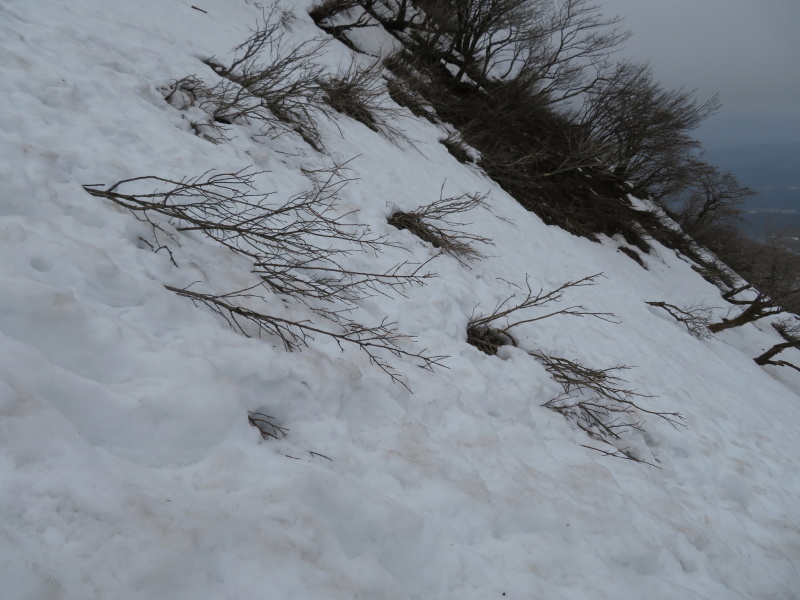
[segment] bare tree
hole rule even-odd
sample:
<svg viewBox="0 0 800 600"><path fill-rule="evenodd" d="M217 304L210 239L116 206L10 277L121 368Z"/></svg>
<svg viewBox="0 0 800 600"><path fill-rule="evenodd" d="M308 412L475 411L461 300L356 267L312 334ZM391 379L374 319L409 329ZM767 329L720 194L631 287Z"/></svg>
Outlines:
<svg viewBox="0 0 800 600"><path fill-rule="evenodd" d="M800 317L795 315L777 321L772 324L773 328L779 333L784 340L783 343L776 344L754 360L759 365L767 365L786 366L798 371L800 371L800 366L794 364L784 360L774 360L775 356L788 349L793 348L800 349Z"/></svg>
<svg viewBox="0 0 800 600"><path fill-rule="evenodd" d="M603 18L599 5L586 0L423 0L417 3L425 11L428 30L426 39L429 48L439 48L446 60L458 66L455 81L461 81L465 75L482 84L490 77L508 78L522 75L530 86L556 100L567 99L591 87L585 76L606 63L610 53L628 37L627 33L619 30L619 18Z"/></svg>
<svg viewBox="0 0 800 600"><path fill-rule="evenodd" d="M721 171L716 167L698 161L692 172L692 181L683 191L665 199L670 205L676 205L675 214L678 221L687 233L702 244L709 229L730 224L740 218L741 212L740 205L748 198L756 194L756 192L740 184L732 174Z"/></svg>
<svg viewBox="0 0 800 600"><path fill-rule="evenodd" d="M609 73L585 96L579 119L582 125L592 132L593 137L605 143L611 150L602 157L604 164L611 166L616 176L632 185L632 192L642 196L657 195L662 187L670 186L691 161L693 152L701 145L688 134L721 106L717 96L702 102L695 99L693 91L666 89L654 79L649 65L624 62L617 65L613 72Z"/></svg>

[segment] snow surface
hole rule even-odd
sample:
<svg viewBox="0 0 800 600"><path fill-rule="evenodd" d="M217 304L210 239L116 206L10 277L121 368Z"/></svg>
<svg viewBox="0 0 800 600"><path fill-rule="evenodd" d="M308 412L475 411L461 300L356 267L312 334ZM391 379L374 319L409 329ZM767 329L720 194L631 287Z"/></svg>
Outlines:
<svg viewBox="0 0 800 600"><path fill-rule="evenodd" d="M755 366L752 357L779 340L767 325L749 326L700 342L647 300L724 306L719 294L672 251L661 247L646 257L647 271L618 251L619 239L596 244L542 224L477 170L457 163L439 142L447 132L410 116L396 120L415 144L391 143L350 118L322 124L329 155L318 153L293 136L255 141L246 127L234 127L231 140L216 146L195 136L183 114L165 102L159 88L189 74L212 77L199 58L227 58L262 12L246 0L2 0L0 14L0 597L4 599L291 599L689 599L800 598L800 536L799 377L789 372ZM490 192L490 210L463 216L468 231L494 239L488 258L468 270L446 255L430 263L439 277L402 295L377 296L361 303L352 317L371 324L387 316L431 353L450 357L432 374L409 360L394 360L413 394L371 365L364 353L319 338L301 352L286 352L278 340L238 336L211 313L163 288L163 284L229 291L254 283L249 262L196 236L181 235L174 264L142 243L152 232L128 212L82 190L82 184L106 184L146 174L175 178L252 167L262 171L258 189L285 199L310 185L301 171L351 159L353 181L342 192L341 213L359 209L358 219L408 249L352 256L352 265L384 270L403 260L423 262L436 253L429 245L386 224L389 213L435 201L440 193ZM652 409L682 412L689 426L683 431L653 419L628 442L658 457L660 469L602 456L582 445L599 445L542 405L560 389L522 347L578 359L591 366L634 365L624 375ZM518 347L491 358L466 343L465 324L474 310L489 310L509 292L500 279L547 289L601 271L599 285L571 290L564 301L619 315L620 325L589 318L555 317L520 327ZM268 413L290 432L285 440L263 441L246 417L254 409ZM310 2L297 2L291 36L298 42L321 34L306 15ZM324 57L332 71L351 60L349 50L332 41ZM268 306L313 319L298 303L285 306L276 296Z"/></svg>

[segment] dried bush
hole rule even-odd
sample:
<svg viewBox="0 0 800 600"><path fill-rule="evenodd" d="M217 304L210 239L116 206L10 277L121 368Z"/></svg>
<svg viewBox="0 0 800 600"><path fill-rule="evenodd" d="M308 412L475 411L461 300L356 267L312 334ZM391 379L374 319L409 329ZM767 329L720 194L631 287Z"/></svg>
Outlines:
<svg viewBox="0 0 800 600"><path fill-rule="evenodd" d="M469 150L469 148L463 141L458 134L452 133L440 141L446 148L451 155L462 164L466 164L474 162Z"/></svg>
<svg viewBox="0 0 800 600"><path fill-rule="evenodd" d="M484 204L488 194L471 193L452 197L444 197L443 186L439 200L409 212L394 212L387 222L401 230L407 230L423 240L453 257L465 266L470 262L485 258L474 246L475 243L492 244L489 238L467 233L459 229L463 225L449 219L451 215L468 212Z"/></svg>
<svg viewBox="0 0 800 600"><path fill-rule="evenodd" d="M378 59L365 66L359 65L354 59L350 66L334 75L321 76L317 83L325 94L325 102L338 113L348 116L390 139L401 139L408 142L410 141L401 129L391 124L391 118L399 116L400 112L389 104L387 91L382 69L382 60Z"/></svg>
<svg viewBox="0 0 800 600"><path fill-rule="evenodd" d="M390 97L394 102L400 106L406 107L415 117L424 118L434 124L438 123L435 113L424 98L418 93L404 86L402 82L395 78L391 78L387 80L387 90Z"/></svg>
<svg viewBox="0 0 800 600"><path fill-rule="evenodd" d="M182 110L197 106L206 116L203 122L194 121L193 126L200 135L215 142L225 139L226 130L234 123L255 124L260 129L260 135L278 135L289 132L296 133L317 150L323 150L323 145L317 123L318 113L324 106L324 94L318 83L325 71L317 62L327 42L323 40L310 40L295 46L288 45L285 29L293 16L273 3L264 13L248 40L236 47L230 65L225 65L214 57L203 60L221 79L213 84L193 75L173 82L163 90L167 101Z"/></svg>
<svg viewBox="0 0 800 600"><path fill-rule="evenodd" d="M542 405L562 415L592 438L613 446L616 450L609 452L599 450L605 454L648 464L646 460L624 445L623 435L633 430L642 431L645 416L655 416L667 422L674 427L685 426L685 419L678 413L659 412L646 409L637 403L650 397L629 389L617 373L629 367L619 366L603 369L596 369L585 366L576 361L548 355L539 351L528 352L539 362L562 388L562 393Z"/></svg>
<svg viewBox="0 0 800 600"><path fill-rule="evenodd" d="M510 330L522 324L534 322L558 315L567 315L579 317L590 316L613 322L616 316L611 313L606 313L590 311L579 304L535 316L518 319L516 312L534 308L544 308L555 302L559 302L568 289L594 285L603 274L596 274L574 281L566 282L557 288L546 293L542 288L537 292L533 291L526 276L525 288L506 282L505 283L519 291L510 295L498 303L490 314L473 314L468 323L467 332L468 342L488 354L495 354L499 346L509 344L518 345ZM494 324L498 321L502 321L502 327Z"/></svg>
<svg viewBox="0 0 800 600"><path fill-rule="evenodd" d="M712 319L712 308L708 307L703 304L698 304L679 307L675 305L659 301L655 302L647 302L648 305L661 308L668 312L671 316L684 325L692 336L699 339L703 339L711 337L711 333L708 329Z"/></svg>
<svg viewBox="0 0 800 600"><path fill-rule="evenodd" d="M646 264L639 253L632 249L626 246L619 246L618 250L636 262L640 266L645 270L649 270Z"/></svg>

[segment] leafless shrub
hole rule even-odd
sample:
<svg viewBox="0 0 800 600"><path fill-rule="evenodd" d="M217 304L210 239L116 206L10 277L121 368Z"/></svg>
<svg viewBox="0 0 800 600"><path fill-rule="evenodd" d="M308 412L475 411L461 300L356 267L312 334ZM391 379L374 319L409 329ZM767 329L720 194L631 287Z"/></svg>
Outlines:
<svg viewBox="0 0 800 600"><path fill-rule="evenodd" d="M361 1L351 0L323 0L321 3L315 4L308 13L318 27L343 43L352 50L359 51L354 43L346 36L347 32L353 29L360 29L379 26L379 24L368 12L362 9L365 3Z"/></svg>
<svg viewBox="0 0 800 600"><path fill-rule="evenodd" d="M353 9L359 6L359 0L323 0L314 4L308 14L318 25L336 15Z"/></svg>
<svg viewBox="0 0 800 600"><path fill-rule="evenodd" d="M703 339L711 337L711 333L708 328L712 319L712 308L708 307L703 304L698 304L679 307L675 305L659 301L647 302L648 305L661 308L668 312L671 316L684 325L692 336L699 339Z"/></svg>
<svg viewBox="0 0 800 600"><path fill-rule="evenodd" d="M613 322L616 316L611 313L606 313L590 311L580 305L574 305L549 312L516 320L518 311L536 308L544 308L555 302L559 302L568 289L594 285L603 274L596 274L574 281L566 282L557 288L546 292L542 289L537 292L533 291L526 276L525 288L506 282L509 286L520 290L499 302L491 313L487 315L480 314L472 316L468 323L468 342L489 354L495 354L498 346L510 343L516 346L516 342L510 330L522 324L534 322L558 315L567 315L579 317L590 316ZM502 321L501 327L494 324L498 321Z"/></svg>
<svg viewBox="0 0 800 600"><path fill-rule="evenodd" d="M416 117L423 118L434 124L438 122L435 115L435 111L430 107L425 99L417 92L408 88L399 80L395 78L391 78L387 80L387 91L392 100L397 104L405 107L411 111Z"/></svg>
<svg viewBox="0 0 800 600"><path fill-rule="evenodd" d="M248 411L248 420L250 424L258 429L261 435L264 440L286 438L288 430L280 426L275 423L275 418L260 412Z"/></svg>
<svg viewBox="0 0 800 600"><path fill-rule="evenodd" d="M636 262L640 266L645 270L649 270L646 264L639 253L632 249L626 246L619 246L618 250Z"/></svg>
<svg viewBox="0 0 800 600"><path fill-rule="evenodd" d="M169 290L189 299L196 305L202 305L224 319L232 329L248 337L277 336L289 351L305 346L317 336L332 338L342 350L348 344L366 353L371 364L375 365L395 382L410 390L398 371L393 366L386 355L415 360L421 368L431 371L441 366L446 356L428 354L426 349L405 348L413 342L413 337L402 334L395 329L395 323L385 320L374 326L366 326L349 319L340 312L328 312L324 315L330 319L335 328L323 329L306 320L294 320L269 315L243 306L243 301L264 300L262 296L248 289L222 295L196 292L189 289L164 286Z"/></svg>
<svg viewBox="0 0 800 600"><path fill-rule="evenodd" d="M338 113L348 116L390 139L399 139L410 141L402 130L391 124L390 119L401 114L387 102L388 97L386 85L382 71L382 62L380 58L365 66L361 66L354 60L349 67L333 75L322 76L317 83L325 94L325 102Z"/></svg>
<svg viewBox="0 0 800 600"><path fill-rule="evenodd" d="M485 258L474 246L475 243L492 244L489 238L467 233L461 230L462 225L449 219L451 215L468 212L484 204L488 194L471 193L452 197L444 197L443 186L439 200L410 212L394 212L387 222L401 230L407 230L423 240L453 257L465 266L470 262Z"/></svg>
<svg viewBox="0 0 800 600"><path fill-rule="evenodd" d="M151 225L155 234L167 235L170 240L175 241L160 223L158 217L166 217L179 232L197 231L228 249L252 259L255 272L271 290L308 302L315 300L351 304L360 299L390 289L400 291L407 286L420 284L434 275L421 270L423 266L401 262L385 272L370 273L350 270L340 260L356 251L378 252L395 245L382 236L374 235L367 225L345 222L345 216L335 214L338 194L349 181L343 174L343 168L340 164L329 169L305 172L312 182L312 188L279 203L270 203L270 195L256 192L253 172L219 173L208 172L196 177L173 180L150 176L122 180L105 190L85 187L90 194L107 199L129 210ZM143 182L167 187L148 193L122 193L120 187Z"/></svg>
<svg viewBox="0 0 800 600"><path fill-rule="evenodd" d="M463 164L466 164L474 162L472 157L469 151L469 147L466 145L458 134L452 133L440 141L454 158Z"/></svg>
<svg viewBox="0 0 800 600"><path fill-rule="evenodd" d="M792 348L796 348L800 349L800 317L794 316L784 318L772 323L772 327L779 333L784 340L783 343L776 344L754 360L759 365L766 365L785 366L800 371L800 367L790 362L783 360L774 360L774 357L785 350Z"/></svg>
<svg viewBox="0 0 800 600"><path fill-rule="evenodd" d="M340 261L349 254L359 251L379 252L393 245L383 237L374 235L366 225L345 222L345 216L334 214L338 193L348 181L342 174L342 166L326 170L305 172L312 183L312 188L281 203L269 203L269 194L257 193L253 179L256 173L205 173L198 177L175 180L149 176L122 180L104 190L84 186L88 193L111 201L129 210L152 227L158 249L179 243L176 232L198 232L234 252L251 259L261 282L249 288L223 294L198 292L187 288L165 287L222 317L231 328L247 336L271 335L280 339L287 351L304 346L317 335L334 339L339 346L354 345L366 353L371 362L396 381L406 386L390 362L390 356L417 359L423 368L432 369L446 357L428 355L425 350L407 349L411 339L395 330L394 324L385 320L376 326L363 326L346 316L347 310L358 300L376 293L387 294L387 289L401 292L405 286L421 284L434 274L421 272L422 266L401 263L386 272L368 273L348 269ZM308 320L294 320L272 315L251 308L274 292L302 301L315 314L331 322L331 328L325 329ZM149 193L124 193L121 189L143 183L167 186Z"/></svg>
<svg viewBox="0 0 800 600"><path fill-rule="evenodd" d="M655 416L667 422L674 427L685 426L685 419L678 413L652 411L642 407L639 402L650 397L628 388L625 381L616 374L629 367L622 366L600 369L587 367L576 361L548 355L540 351L533 351L528 353L539 362L562 388L562 393L542 405L562 415L592 438L613 446L616 450L609 452L602 451L609 455L625 458L638 462L650 464L630 448L624 446L623 434L633 430L642 431L645 416Z"/></svg>
<svg viewBox="0 0 800 600"><path fill-rule="evenodd" d="M286 38L286 30L293 16L275 4L266 9L250 37L235 49L231 63L227 66L214 57L203 60L221 79L213 84L195 76L190 76L171 83L164 91L166 100L181 110L197 107L206 115L204 122L193 120L193 126L200 135L215 142L225 139L225 132L233 123L254 124L260 128L260 134L273 136L289 132L296 133L317 150L322 150L323 146L317 124L317 114L323 105L324 95L318 84L325 70L316 62L325 46L326 40L310 40L291 47Z"/></svg>
<svg viewBox="0 0 800 600"><path fill-rule="evenodd" d="M508 333L501 332L489 326L483 325L468 325L467 330L467 343L474 346L486 354L492 356L496 355L501 346L508 345L517 346L516 339Z"/></svg>

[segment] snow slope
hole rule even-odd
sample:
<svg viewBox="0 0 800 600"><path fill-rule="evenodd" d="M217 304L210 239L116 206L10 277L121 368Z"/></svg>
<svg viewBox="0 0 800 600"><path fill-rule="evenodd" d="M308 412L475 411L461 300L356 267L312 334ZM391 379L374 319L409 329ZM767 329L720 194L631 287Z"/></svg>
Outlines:
<svg viewBox="0 0 800 600"><path fill-rule="evenodd" d="M262 14L255 2L224 0L188 0L3 0L0 11L0 598L7 599L357 598L362 599L800 599L800 378L754 364L751 358L778 340L765 323L699 342L646 300L724 305L718 293L672 251L657 245L644 270L617 249L620 240L593 243L544 225L479 172L456 162L439 142L446 132L409 116L397 120L415 144L392 143L353 120L321 121L329 154L317 153L295 135L257 141L245 127L233 127L231 140L216 146L195 136L182 113L165 102L159 88L188 74L211 75L199 58L228 56ZM394 360L410 391L386 377L363 353L319 338L300 352L286 352L279 340L239 336L214 315L165 289L163 284L226 291L253 284L249 262L195 235L180 234L174 262L146 246L152 231L128 212L81 189L144 175L178 178L219 170L258 169L258 189L284 199L310 186L302 171L349 160L354 180L343 189L340 209L406 248L352 257L353 265L380 270L405 260L423 263L436 253L431 246L385 223L393 209L413 209L446 193L489 192L491 209L464 216L466 230L494 239L488 258L467 269L445 255L428 265L439 275L427 285L361 302L352 317L372 324L387 316L433 355L447 355L446 368L422 371L410 360ZM650 408L683 413L689 428L681 431L653 419L628 442L659 460L660 469L604 456L582 445L599 445L542 405L561 389L522 348L575 358L591 366L633 365L624 375ZM500 280L546 289L602 271L599 284L571 290L563 302L617 315L622 323L562 316L520 326L517 347L489 357L466 343L465 326L474 310L489 310L510 291ZM287 439L263 441L246 416L254 410L265 411L290 431ZM297 2L291 36L297 42L320 35L306 14L310 2ZM333 41L324 55L331 70L352 60L348 49ZM303 318L314 318L301 306L268 297L268 308Z"/></svg>

